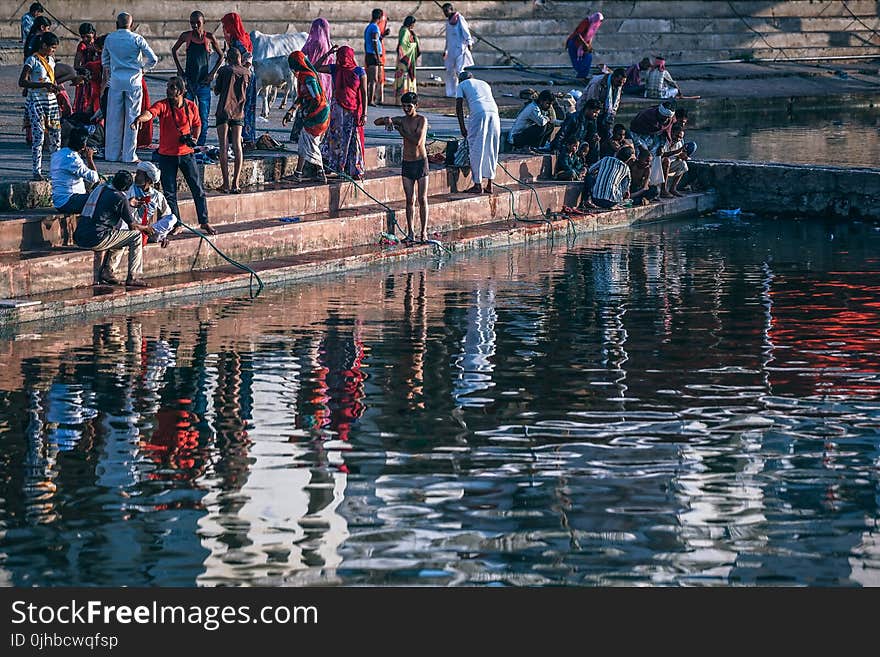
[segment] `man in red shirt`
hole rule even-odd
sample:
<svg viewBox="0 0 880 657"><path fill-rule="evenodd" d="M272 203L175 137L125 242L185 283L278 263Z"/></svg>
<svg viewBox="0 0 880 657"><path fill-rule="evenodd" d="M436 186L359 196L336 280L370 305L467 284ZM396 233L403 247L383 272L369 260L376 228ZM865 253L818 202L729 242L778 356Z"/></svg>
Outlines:
<svg viewBox="0 0 880 657"><path fill-rule="evenodd" d="M215 235L216 231L209 223L206 197L199 170L193 153L202 127L198 109L194 102L184 98L185 82L181 77L173 77L166 85L166 98L157 102L137 117L131 127L136 130L140 123L159 118L159 133L158 164L160 171L163 192L175 216L181 217L177 201L177 172L181 171L193 197L201 230L210 235Z"/></svg>

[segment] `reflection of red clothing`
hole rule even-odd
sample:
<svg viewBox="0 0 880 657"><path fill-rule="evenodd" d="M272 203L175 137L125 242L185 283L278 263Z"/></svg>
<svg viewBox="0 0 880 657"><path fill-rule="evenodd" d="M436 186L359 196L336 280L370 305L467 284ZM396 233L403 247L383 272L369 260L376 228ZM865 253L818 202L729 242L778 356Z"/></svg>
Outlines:
<svg viewBox="0 0 880 657"><path fill-rule="evenodd" d="M142 443L142 448L147 451L151 459L158 464L164 464L178 470L188 470L193 469L196 463L194 451L198 448L198 431L193 428L192 421L193 417L189 411L174 409L160 409L156 414L157 427L149 441ZM185 479L192 475L182 473L174 478ZM154 478L159 478L163 475L154 475Z"/></svg>

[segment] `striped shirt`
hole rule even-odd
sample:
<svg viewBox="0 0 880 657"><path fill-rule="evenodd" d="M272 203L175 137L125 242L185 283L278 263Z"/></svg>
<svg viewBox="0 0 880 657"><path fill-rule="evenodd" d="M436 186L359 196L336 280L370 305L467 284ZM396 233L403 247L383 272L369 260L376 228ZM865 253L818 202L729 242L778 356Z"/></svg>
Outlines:
<svg viewBox="0 0 880 657"><path fill-rule="evenodd" d="M645 97L650 98L666 98L665 94L667 89L675 84L673 79L669 72L665 70L661 71L655 68L649 71L646 78L646 86Z"/></svg>
<svg viewBox="0 0 880 657"><path fill-rule="evenodd" d="M619 203L623 201L625 194L629 189L631 173L628 165L616 157L607 156L601 159L590 168L590 173L597 175L593 186L592 193L593 198Z"/></svg>

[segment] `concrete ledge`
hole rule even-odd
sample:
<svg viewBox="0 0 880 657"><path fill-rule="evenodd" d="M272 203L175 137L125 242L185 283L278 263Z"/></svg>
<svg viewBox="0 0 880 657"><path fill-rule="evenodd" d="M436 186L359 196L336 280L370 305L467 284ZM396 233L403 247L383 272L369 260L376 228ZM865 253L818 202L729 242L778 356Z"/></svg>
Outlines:
<svg viewBox="0 0 880 657"><path fill-rule="evenodd" d="M690 169L703 189L715 189L720 206L783 216L822 217L841 219L880 219L880 170L870 169L802 165L765 164L734 161L693 161Z"/></svg>
<svg viewBox="0 0 880 657"><path fill-rule="evenodd" d="M125 293L118 290L98 296L90 289L68 291L61 299L57 294L33 298L42 302L37 305L15 308L0 308L0 334L20 324L30 322L55 322L66 317L123 311L199 297L227 294L231 291L247 289L251 286L251 275L224 267L211 271L195 272L154 282L154 287ZM441 237L446 248L455 253L553 238L563 234L571 236L571 226L581 235L605 230L706 212L716 208L715 194L703 193L670 200L663 203L596 213L575 218L570 223L566 220L525 224L513 221L503 221L449 231ZM390 247L371 244L352 249L338 249L276 259L255 266L266 285L276 285L327 274L410 259L422 259L436 256L432 246ZM571 185L571 191L576 192L577 185Z"/></svg>

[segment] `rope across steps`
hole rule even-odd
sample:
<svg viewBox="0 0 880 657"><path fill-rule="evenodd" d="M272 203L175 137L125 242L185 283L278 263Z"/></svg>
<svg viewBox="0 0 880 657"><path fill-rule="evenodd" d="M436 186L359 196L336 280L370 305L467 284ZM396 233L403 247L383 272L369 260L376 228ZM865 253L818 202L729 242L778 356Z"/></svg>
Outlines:
<svg viewBox="0 0 880 657"><path fill-rule="evenodd" d="M337 217L328 218L326 212L305 214L298 218L284 216L217 225L218 234L209 239L227 257L245 265L273 258L337 249L349 249L378 242L381 234L387 230L387 214L384 209L349 208L341 211ZM51 251L41 250L37 256L27 252L20 254L19 260L0 261L0 297L22 297L93 284L96 255L87 250L60 249ZM504 220L509 214L508 200L499 193L491 196L462 193L444 193L430 196L429 234L442 233L461 228ZM148 278L222 266L227 262L198 236L183 232L170 241L166 249L150 243L144 250L144 277ZM538 186L537 191L545 207L560 207L566 203L566 185ZM512 190L520 215L540 213L533 191L516 185ZM405 224L405 203L401 200L389 204L395 211L401 224Z"/></svg>

